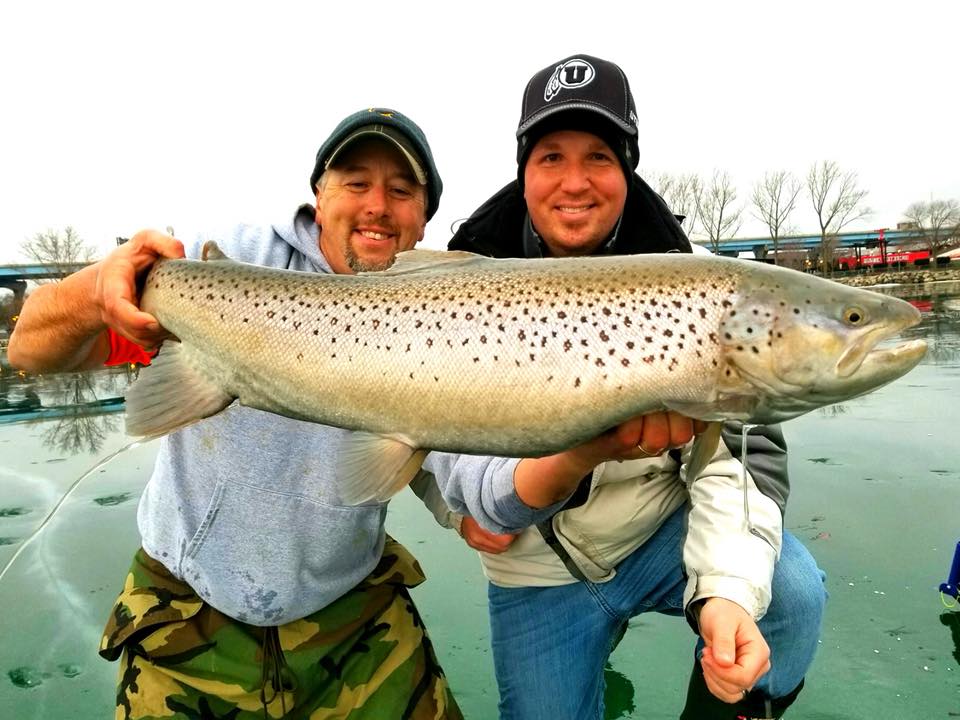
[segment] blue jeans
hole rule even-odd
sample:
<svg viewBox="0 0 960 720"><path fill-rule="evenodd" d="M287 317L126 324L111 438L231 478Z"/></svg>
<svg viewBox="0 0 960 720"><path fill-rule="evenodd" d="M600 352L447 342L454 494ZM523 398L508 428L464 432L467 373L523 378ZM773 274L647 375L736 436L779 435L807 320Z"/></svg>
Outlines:
<svg viewBox="0 0 960 720"><path fill-rule="evenodd" d="M580 720L604 718L604 666L630 618L648 611L683 616L683 593L686 583L682 562L686 507L681 507L662 525L655 535L619 565L615 578L604 584L578 582L564 586L505 588L489 584L489 606L493 655L500 696L501 720ZM771 669L755 686L772 698L781 697L795 688L804 677L816 651L825 599L824 576L807 550L796 538L784 531L781 556L775 567L770 608L758 625L771 650Z"/></svg>

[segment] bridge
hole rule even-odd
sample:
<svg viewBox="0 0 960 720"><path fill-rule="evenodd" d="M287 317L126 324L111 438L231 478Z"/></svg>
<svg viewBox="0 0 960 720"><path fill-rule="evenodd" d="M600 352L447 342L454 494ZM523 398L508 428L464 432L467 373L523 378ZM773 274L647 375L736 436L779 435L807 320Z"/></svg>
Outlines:
<svg viewBox="0 0 960 720"><path fill-rule="evenodd" d="M0 266L0 287L11 287L13 283L20 281L33 281L37 280L62 278L93 263L91 262L78 262L76 263L54 264L35 263Z"/></svg>
<svg viewBox="0 0 960 720"><path fill-rule="evenodd" d="M91 262L80 262L78 263L52 264L35 263L0 266L0 289L9 289L14 293L13 315L16 315L22 305L26 290L28 281L62 278L93 263ZM5 318L0 318L0 326L2 326Z"/></svg>
<svg viewBox="0 0 960 720"><path fill-rule="evenodd" d="M846 232L829 236L833 248L855 248L858 256L860 248L895 246L913 245L927 242L925 232L921 229L879 229L874 231ZM768 253L772 253L774 246L773 239L768 237L722 239L719 243L720 254L734 256L742 252L753 252L756 258L764 258ZM820 234L783 236L778 239L779 250L812 250L820 248L822 240ZM697 244L713 251L712 243L697 240Z"/></svg>

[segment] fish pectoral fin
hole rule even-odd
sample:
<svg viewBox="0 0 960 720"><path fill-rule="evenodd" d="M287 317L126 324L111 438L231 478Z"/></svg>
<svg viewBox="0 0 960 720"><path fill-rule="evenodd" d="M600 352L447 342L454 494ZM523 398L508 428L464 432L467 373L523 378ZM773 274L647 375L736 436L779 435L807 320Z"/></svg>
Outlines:
<svg viewBox="0 0 960 720"><path fill-rule="evenodd" d="M495 262L491 258L464 251L441 251L422 249L403 251L397 255L395 262L387 271L377 271L377 275L394 275L415 273L440 268L469 265L486 262Z"/></svg>
<svg viewBox="0 0 960 720"><path fill-rule="evenodd" d="M722 422L710 422L705 431L697 436L694 441L689 458L681 470L681 479L688 486L699 477L715 455L717 451L721 437Z"/></svg>
<svg viewBox="0 0 960 720"><path fill-rule="evenodd" d="M166 341L150 365L141 369L138 377L125 393L126 413L126 433L132 436L157 437L217 413L229 405L235 398L224 391L187 361L182 346L179 342Z"/></svg>
<svg viewBox="0 0 960 720"><path fill-rule="evenodd" d="M348 504L356 505L371 501L385 502L409 484L419 471L427 451L413 447L411 442L397 436L386 436L361 432L352 432L342 445L337 465L337 484L340 489L341 498Z"/></svg>

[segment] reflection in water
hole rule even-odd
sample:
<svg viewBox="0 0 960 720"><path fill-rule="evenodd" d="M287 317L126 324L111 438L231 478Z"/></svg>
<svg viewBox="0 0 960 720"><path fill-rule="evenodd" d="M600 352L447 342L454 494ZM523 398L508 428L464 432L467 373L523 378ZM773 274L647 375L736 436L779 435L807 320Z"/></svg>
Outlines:
<svg viewBox="0 0 960 720"><path fill-rule="evenodd" d="M605 712L605 720L613 720L617 718L625 718L632 717L636 709L634 698L635 692L633 684L626 676L612 668L608 661L604 669L605 690L604 694Z"/></svg>
<svg viewBox="0 0 960 720"><path fill-rule="evenodd" d="M824 406L818 409L819 414L830 417L835 417L847 414L849 410L848 406L842 403L836 403L836 404Z"/></svg>
<svg viewBox="0 0 960 720"><path fill-rule="evenodd" d="M91 414L98 409L97 402L107 392L106 398L122 395L122 388L117 381L119 376L113 374L107 375L102 386L98 387L93 374L77 373L76 374L54 375L49 378L56 387L54 391L57 398L56 406L66 411L61 417L42 433L42 441L45 447L52 448L71 454L78 454L85 451L91 454L99 453L107 434L117 430L117 417L105 414Z"/></svg>
<svg viewBox="0 0 960 720"><path fill-rule="evenodd" d="M959 664L960 662L960 612L954 611L950 611L940 614L940 622L947 627L950 628L952 639L954 646L953 656Z"/></svg>
<svg viewBox="0 0 960 720"><path fill-rule="evenodd" d="M110 413L122 408L122 393L132 379L134 373L128 367L110 368L94 372L57 374L32 376L16 372L7 366L0 364L0 423L5 419L14 422L49 419L41 433L41 440L46 448L73 455L81 453L98 454L106 436L117 431L119 423L117 418Z"/></svg>

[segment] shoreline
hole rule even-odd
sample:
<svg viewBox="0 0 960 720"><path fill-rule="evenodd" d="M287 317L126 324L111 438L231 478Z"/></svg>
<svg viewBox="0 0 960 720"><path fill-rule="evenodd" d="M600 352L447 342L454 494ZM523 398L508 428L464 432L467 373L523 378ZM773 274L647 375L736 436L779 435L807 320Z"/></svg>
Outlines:
<svg viewBox="0 0 960 720"><path fill-rule="evenodd" d="M897 271L885 271L840 277L835 276L828 278L838 283L856 287L869 287L879 285L915 285L945 281L960 281L960 268L946 268L937 270L923 269L916 269Z"/></svg>

